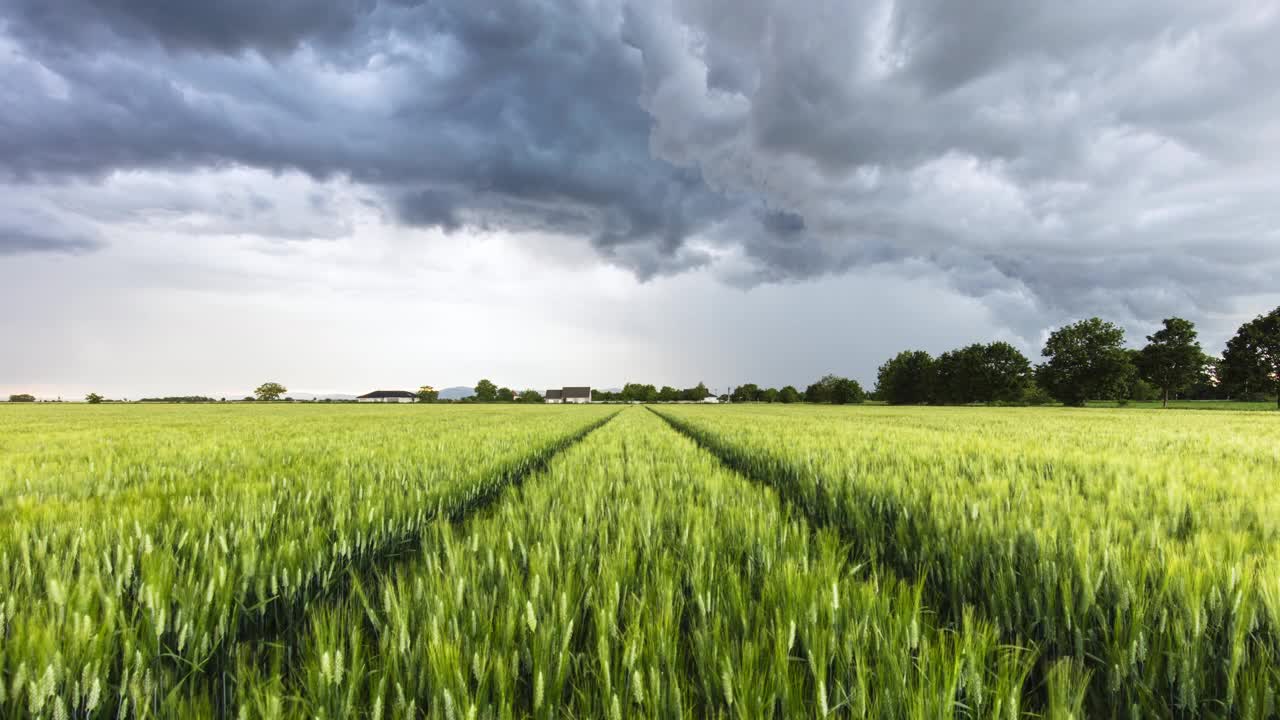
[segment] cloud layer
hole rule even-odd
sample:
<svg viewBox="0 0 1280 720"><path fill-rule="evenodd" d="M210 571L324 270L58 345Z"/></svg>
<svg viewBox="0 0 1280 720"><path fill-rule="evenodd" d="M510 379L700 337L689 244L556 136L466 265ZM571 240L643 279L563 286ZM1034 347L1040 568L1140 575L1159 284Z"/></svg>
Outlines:
<svg viewBox="0 0 1280 720"><path fill-rule="evenodd" d="M748 287L871 269L904 274L926 264L959 292L985 301L1025 338L1061 317L1100 313L1134 325L1177 313L1199 318L1252 314L1255 296L1271 291L1280 266L1280 86L1280 9L1273 2L1170 0L1029 4L1019 0L830 2L823 0L516 0L505 2L374 0L172 3L155 0L0 0L0 181L29 194L22 205L0 206L0 254L92 250L130 217L167 218L177 235L202 229L291 241L348 234L352 204L375 208L389 225L457 233L470 229L586 238L599 256L643 279L707 268L729 284ZM190 190L186 178L241 169L310 177L319 191L264 186L257 196ZM134 195L119 192L122 173L140 188Z"/></svg>

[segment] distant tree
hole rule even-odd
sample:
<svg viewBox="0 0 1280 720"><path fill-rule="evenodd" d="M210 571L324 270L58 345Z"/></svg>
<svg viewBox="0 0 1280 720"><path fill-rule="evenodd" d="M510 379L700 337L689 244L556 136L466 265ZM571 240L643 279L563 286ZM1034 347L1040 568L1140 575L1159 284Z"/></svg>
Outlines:
<svg viewBox="0 0 1280 720"><path fill-rule="evenodd" d="M543 403L543 396L535 390L531 389L526 389L520 393L517 399L519 402L526 403Z"/></svg>
<svg viewBox="0 0 1280 720"><path fill-rule="evenodd" d="M287 390L282 384L275 382L267 382L259 386L255 391L256 398L261 401L274 401L279 400L281 396L285 394Z"/></svg>
<svg viewBox="0 0 1280 720"><path fill-rule="evenodd" d="M1228 341L1221 365L1224 384L1243 396L1266 393L1276 393L1277 408L1280 408L1280 306L1268 314L1259 316L1241 326L1234 337Z"/></svg>
<svg viewBox="0 0 1280 720"><path fill-rule="evenodd" d="M9 396L9 402L35 402L36 398L30 394L20 393L22 394L13 394Z"/></svg>
<svg viewBox="0 0 1280 720"><path fill-rule="evenodd" d="M774 388L768 388L761 391L759 395L760 402L773 403L778 402L779 396L779 391Z"/></svg>
<svg viewBox="0 0 1280 720"><path fill-rule="evenodd" d="M1042 351L1047 360L1037 371L1037 382L1054 397L1068 406L1083 406L1088 399L1117 399L1123 397L1134 372L1133 365L1124 347L1124 331L1115 325L1095 317L1062 327L1050 335Z"/></svg>
<svg viewBox="0 0 1280 720"><path fill-rule="evenodd" d="M860 404L864 402L867 394L856 380L840 377L833 382L829 401L836 405L851 404Z"/></svg>
<svg viewBox="0 0 1280 720"><path fill-rule="evenodd" d="M1187 389L1202 375L1207 361L1197 338L1197 332L1192 322L1181 318L1174 317L1163 320L1163 328L1148 336L1148 343L1135 358L1140 378L1158 388L1161 394L1163 407L1167 407L1170 395Z"/></svg>
<svg viewBox="0 0 1280 720"><path fill-rule="evenodd" d="M1035 406L1040 406L1049 404L1053 402L1054 398L1036 382L1032 381L1026 387L1020 401L1028 405Z"/></svg>
<svg viewBox="0 0 1280 720"><path fill-rule="evenodd" d="M92 393L87 394L85 398L86 402L90 404L101 404L104 400L103 396L99 394L90 392Z"/></svg>
<svg viewBox="0 0 1280 720"><path fill-rule="evenodd" d="M703 382L699 382L695 387L683 390L681 393L681 399L696 402L701 402L712 394Z"/></svg>
<svg viewBox="0 0 1280 720"><path fill-rule="evenodd" d="M882 365L878 370L876 391L879 397L890 404L920 404L933 400L936 377L936 368L934 359L926 351L903 351Z"/></svg>
<svg viewBox="0 0 1280 720"><path fill-rule="evenodd" d="M492 402L497 399L498 389L496 385L487 379L481 379L474 388L474 393L475 401L480 402Z"/></svg>
<svg viewBox="0 0 1280 720"><path fill-rule="evenodd" d="M985 345L983 356L983 372L980 385L986 402L1016 402L1022 398L1032 378L1032 367L1028 358L1014 346L1006 342L998 341Z"/></svg>
<svg viewBox="0 0 1280 720"><path fill-rule="evenodd" d="M932 401L941 404L965 404L979 402L1015 402L1021 399L1031 375L1030 361L1019 351L1007 342L994 342L989 344L976 344L944 353L935 362L936 374Z"/></svg>
<svg viewBox="0 0 1280 720"><path fill-rule="evenodd" d="M826 403L839 404L862 403L866 398L865 392L857 381L832 374L828 374L815 383L809 386L805 391L804 400L811 403Z"/></svg>
<svg viewBox="0 0 1280 720"><path fill-rule="evenodd" d="M1130 376L1131 378L1125 397L1126 400L1141 402L1150 402L1161 398L1161 390L1135 373ZM1167 397L1164 404L1167 408Z"/></svg>
<svg viewBox="0 0 1280 720"><path fill-rule="evenodd" d="M511 402L515 400L515 395L514 391L507 387L500 387L496 393L496 400L500 402Z"/></svg>
<svg viewBox="0 0 1280 720"><path fill-rule="evenodd" d="M787 385L780 389L778 393L778 401L787 404L798 402L801 400L800 392L793 386Z"/></svg>
<svg viewBox="0 0 1280 720"><path fill-rule="evenodd" d="M252 402L256 401L256 398L252 396L245 396L242 401L247 402Z"/></svg>
<svg viewBox="0 0 1280 720"><path fill-rule="evenodd" d="M731 402L739 403L744 402L755 402L759 400L760 392L760 388L755 384L749 383L737 387L733 390L730 396Z"/></svg>
<svg viewBox="0 0 1280 720"><path fill-rule="evenodd" d="M981 385L983 345L975 344L966 347L941 353L935 362L935 378L933 394L930 401L939 404L966 404L979 401L982 394Z"/></svg>
<svg viewBox="0 0 1280 720"><path fill-rule="evenodd" d="M669 386L663 386L658 393L658 400L662 402L674 402L680 400L680 391L673 387Z"/></svg>
<svg viewBox="0 0 1280 720"><path fill-rule="evenodd" d="M439 398L439 392L433 386L423 385L419 389L415 394L418 402L429 403L435 403Z"/></svg>
<svg viewBox="0 0 1280 720"><path fill-rule="evenodd" d="M631 402L656 402L659 394L657 388L650 384L626 383L621 394L621 400Z"/></svg>

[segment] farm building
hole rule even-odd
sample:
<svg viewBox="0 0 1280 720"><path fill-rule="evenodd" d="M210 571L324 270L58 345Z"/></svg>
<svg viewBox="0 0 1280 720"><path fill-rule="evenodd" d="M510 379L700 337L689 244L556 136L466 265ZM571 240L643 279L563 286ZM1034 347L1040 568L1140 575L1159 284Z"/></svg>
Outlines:
<svg viewBox="0 0 1280 720"><path fill-rule="evenodd" d="M363 403L409 403L414 402L416 398L415 394L407 391L397 391L377 390L358 397L357 401Z"/></svg>
<svg viewBox="0 0 1280 720"><path fill-rule="evenodd" d="M591 391L590 387L566 387L559 389L548 389L544 395L544 401L549 404L578 403L587 403L591 402Z"/></svg>

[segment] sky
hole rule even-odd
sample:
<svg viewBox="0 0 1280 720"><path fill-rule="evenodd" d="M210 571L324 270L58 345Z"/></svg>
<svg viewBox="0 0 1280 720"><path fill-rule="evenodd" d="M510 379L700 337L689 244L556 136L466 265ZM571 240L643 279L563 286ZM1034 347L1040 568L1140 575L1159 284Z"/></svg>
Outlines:
<svg viewBox="0 0 1280 720"><path fill-rule="evenodd" d="M1049 330L1095 314L1123 326L1135 347L1169 315L1195 320L1207 350L1217 352L1239 324L1280 304L1280 4L1263 0L1081 0L1069 3L920 0L638 0L432 0L211 0L197 4L146 0L0 0L0 395L241 396L268 379L316 394L474 384L481 376L514 388L626 383L803 386L829 371L873 384L877 365L903 348L939 352L976 341L1009 340L1035 359Z"/></svg>

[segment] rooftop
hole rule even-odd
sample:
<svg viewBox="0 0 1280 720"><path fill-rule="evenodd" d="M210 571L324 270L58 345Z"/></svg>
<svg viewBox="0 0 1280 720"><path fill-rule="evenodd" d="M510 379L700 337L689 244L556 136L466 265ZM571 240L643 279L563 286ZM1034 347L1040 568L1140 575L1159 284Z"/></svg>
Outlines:
<svg viewBox="0 0 1280 720"><path fill-rule="evenodd" d="M356 399L376 399L399 398L416 398L415 394L407 391L393 390L377 390L360 396Z"/></svg>

